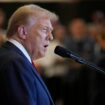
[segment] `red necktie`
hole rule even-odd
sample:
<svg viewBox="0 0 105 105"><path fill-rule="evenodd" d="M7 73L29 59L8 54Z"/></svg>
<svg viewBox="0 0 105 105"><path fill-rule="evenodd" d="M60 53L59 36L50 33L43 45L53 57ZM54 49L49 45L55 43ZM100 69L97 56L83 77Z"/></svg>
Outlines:
<svg viewBox="0 0 105 105"><path fill-rule="evenodd" d="M32 63L33 67L37 70L35 66L35 64L32 60Z"/></svg>
<svg viewBox="0 0 105 105"><path fill-rule="evenodd" d="M32 64L36 71L40 74L41 74L40 66L39 68L38 66L40 65L36 66L35 67L35 63L36 62L32 61Z"/></svg>

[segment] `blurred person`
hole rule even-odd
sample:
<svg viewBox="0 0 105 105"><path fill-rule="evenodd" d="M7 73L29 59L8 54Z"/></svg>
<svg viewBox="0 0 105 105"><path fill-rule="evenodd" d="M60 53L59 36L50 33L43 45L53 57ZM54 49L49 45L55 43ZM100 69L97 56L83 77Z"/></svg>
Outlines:
<svg viewBox="0 0 105 105"><path fill-rule="evenodd" d="M105 19L105 17L104 12L100 10L97 10L93 12L91 16L92 22L96 25L102 24Z"/></svg>
<svg viewBox="0 0 105 105"><path fill-rule="evenodd" d="M92 52L94 45L93 47L94 43L93 45L94 42L90 36L89 31L88 33L88 28L86 23L85 20L84 20L81 18L75 18L69 23L68 28L68 34L67 39L65 43L66 43L67 48L77 53L81 56L88 60L92 60L92 56L93 50Z"/></svg>
<svg viewBox="0 0 105 105"><path fill-rule="evenodd" d="M45 52L46 52L50 42L53 38L52 33L53 28L51 22L52 18L56 16L55 14L34 4L29 4L31 5L25 5L17 9L10 18L9 21L8 25L7 32L8 41L5 43L3 45L0 49L0 105L54 105L53 101L47 88L41 77L37 71L34 65L32 65L32 61L45 56Z"/></svg>
<svg viewBox="0 0 105 105"><path fill-rule="evenodd" d="M93 26L97 28L97 31L104 32L105 22L105 16L104 12L100 10L97 10L93 12L91 16L91 20L93 21L89 24L89 26Z"/></svg>
<svg viewBox="0 0 105 105"><path fill-rule="evenodd" d="M92 37L93 40L94 40L95 44L94 44L94 59L96 60L94 61L96 64L101 59L102 56L101 56L101 49L103 48L101 46L103 46L104 44L103 44L102 38L104 38L104 34L105 34L105 22L103 21L103 23L101 23L100 28L96 26L98 26L93 24L93 25L92 25L89 27L89 34L90 34L90 36ZM101 38L101 37L103 37ZM100 45L102 45L100 46ZM102 44L101 44L102 43Z"/></svg>
<svg viewBox="0 0 105 105"><path fill-rule="evenodd" d="M94 25L90 25L92 26L88 26L88 32L91 38L96 41L96 38L99 33L98 27Z"/></svg>
<svg viewBox="0 0 105 105"><path fill-rule="evenodd" d="M66 44L70 47L67 48L69 48L75 52L79 52L77 53L83 57L88 60L92 60L92 57L91 59L93 51L92 50L94 46L94 42L90 36L90 32L89 34L87 24L82 18L75 18L77 19L73 19L71 23L69 24L68 29L69 35L71 40L68 40L68 44ZM69 45L70 43L70 46Z"/></svg>
<svg viewBox="0 0 105 105"><path fill-rule="evenodd" d="M3 32L4 34L4 26L6 18L5 13L0 7L0 33Z"/></svg>
<svg viewBox="0 0 105 105"><path fill-rule="evenodd" d="M89 101L90 102L89 105L105 105L105 99L104 101L105 95L105 73L101 73L99 72L94 71L90 74L92 74L92 78L90 79L91 81L90 92L89 96L90 94ZM98 59L97 65L105 72L105 33L104 35L102 34L100 35L98 35L97 38L97 43L99 44L100 48L100 59Z"/></svg>
<svg viewBox="0 0 105 105"><path fill-rule="evenodd" d="M92 19L91 23L88 24L89 29L89 33L92 38L94 41L95 42L94 47L94 62L97 63L101 58L101 49L100 45L97 40L97 36L103 36L101 35L105 34L105 15L103 11L101 10L95 10L97 11L93 11L91 15L91 21Z"/></svg>
<svg viewBox="0 0 105 105"><path fill-rule="evenodd" d="M5 20L5 13L0 7L0 46L5 42L6 38L6 33L4 28Z"/></svg>
<svg viewBox="0 0 105 105"><path fill-rule="evenodd" d="M104 12L100 10L98 10L94 11L91 15L91 21L92 19L91 23L89 23L90 28L92 25L92 27L96 27L98 29L96 30L101 32L105 30L103 28L105 27L103 27L105 23L105 16Z"/></svg>
<svg viewBox="0 0 105 105"><path fill-rule="evenodd" d="M97 62L99 62L101 58L102 60L104 53L103 52L105 47L105 43L104 45L105 41L105 32L100 32L96 37L97 46L95 47L99 50L96 51L96 57L97 55L96 59L97 57Z"/></svg>
<svg viewBox="0 0 105 105"><path fill-rule="evenodd" d="M105 25L104 18L104 13L100 12L102 11L98 11L94 13L94 18L91 25L89 25L89 34L95 42L94 47L94 59L93 57L94 61L93 59L94 63L95 63L104 70L105 68L104 64L105 58L105 54L104 49L105 51L105 45L104 47L105 43L104 36L105 30L104 30L105 28L104 23ZM103 74L99 72L97 72L93 70L94 71L90 71L90 73L88 75L88 81L89 79L88 86L88 105L104 105L105 103L104 99L105 95L105 91L104 90L105 86L104 81L105 83L105 76L104 76L105 74Z"/></svg>
<svg viewBox="0 0 105 105"><path fill-rule="evenodd" d="M65 84L64 91L65 89L64 96L64 105L86 105L88 97L88 93L87 89L88 83L87 84L88 80L88 71L85 65L82 65L71 60L72 61L68 61L70 62L69 73L66 75L65 80ZM92 61L93 59L93 50L92 52L94 45L93 47L93 42L88 34L87 25L85 21L81 18L75 18L69 23L68 28L68 36L66 40L66 47L70 50L76 53L87 60L88 60Z"/></svg>
<svg viewBox="0 0 105 105"><path fill-rule="evenodd" d="M0 35L0 48L2 46L7 39L5 35Z"/></svg>
<svg viewBox="0 0 105 105"><path fill-rule="evenodd" d="M99 61L100 56L99 51L100 53L100 48L98 43L97 42L97 36L100 35L100 31L98 27L95 25L89 25L88 28L88 33L90 37L93 42L94 45L93 50L93 55L92 59L93 57L93 62L96 63L97 63L98 59Z"/></svg>

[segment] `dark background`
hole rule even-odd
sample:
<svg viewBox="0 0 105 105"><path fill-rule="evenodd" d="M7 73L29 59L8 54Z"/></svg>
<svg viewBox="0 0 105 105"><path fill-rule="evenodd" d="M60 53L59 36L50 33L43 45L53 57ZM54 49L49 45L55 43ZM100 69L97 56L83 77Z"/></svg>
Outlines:
<svg viewBox="0 0 105 105"><path fill-rule="evenodd" d="M18 7L23 5L26 4L30 4L34 3L39 5L56 13L60 17L61 23L65 24L63 25L67 25L67 24L71 19L75 17L79 17L83 18L88 22L92 21L91 20L91 15L94 11L99 10L103 11L105 14L105 1L83 1L79 2L70 2L72 3L66 2L65 3L63 2L59 3L43 2L44 3L40 2L42 3L36 2L32 2L28 3L22 2L18 2L4 3L0 3L0 8L4 8L2 9L6 12L6 16L7 22L8 20L11 15ZM5 26L6 28L7 23L6 21Z"/></svg>

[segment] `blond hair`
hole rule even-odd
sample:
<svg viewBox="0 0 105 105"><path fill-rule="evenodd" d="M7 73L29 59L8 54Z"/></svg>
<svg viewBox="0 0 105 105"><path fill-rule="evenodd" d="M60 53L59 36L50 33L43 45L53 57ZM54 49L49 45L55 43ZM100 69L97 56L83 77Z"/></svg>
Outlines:
<svg viewBox="0 0 105 105"><path fill-rule="evenodd" d="M21 24L25 25L29 23L29 17L35 16L33 17L38 18L48 17L51 21L59 20L58 19L58 18L56 14L47 10L48 9L45 9L37 5L33 4L28 4L30 5L25 5L17 9L10 18L8 23L7 32L7 37L10 37L16 33L17 29L19 26L19 25L23 25Z"/></svg>

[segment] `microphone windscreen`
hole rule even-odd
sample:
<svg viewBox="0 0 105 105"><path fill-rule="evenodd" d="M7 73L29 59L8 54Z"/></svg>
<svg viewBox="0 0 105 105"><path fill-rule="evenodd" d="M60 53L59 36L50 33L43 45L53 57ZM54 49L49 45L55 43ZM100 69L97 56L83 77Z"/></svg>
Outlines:
<svg viewBox="0 0 105 105"><path fill-rule="evenodd" d="M56 46L55 51L54 49L54 53L59 55L60 56L65 57L69 57L69 53L71 53L66 49L60 46Z"/></svg>

